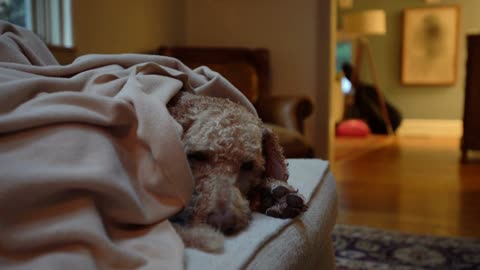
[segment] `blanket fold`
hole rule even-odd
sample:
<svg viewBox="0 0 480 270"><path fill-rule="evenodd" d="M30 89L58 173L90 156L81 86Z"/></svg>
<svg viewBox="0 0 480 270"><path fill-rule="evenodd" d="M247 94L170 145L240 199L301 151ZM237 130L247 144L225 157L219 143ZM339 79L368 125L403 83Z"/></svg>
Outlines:
<svg viewBox="0 0 480 270"><path fill-rule="evenodd" d="M167 219L187 204L192 192L192 178L181 142L182 129L169 114L165 105L179 91L190 91L199 94L229 98L254 111L253 107L244 96L221 76L205 67L193 71L175 59L167 57L131 54L113 55L91 55L80 57L71 64L64 66L59 65L43 43L31 31L0 21L0 269L183 269L183 244Z"/></svg>

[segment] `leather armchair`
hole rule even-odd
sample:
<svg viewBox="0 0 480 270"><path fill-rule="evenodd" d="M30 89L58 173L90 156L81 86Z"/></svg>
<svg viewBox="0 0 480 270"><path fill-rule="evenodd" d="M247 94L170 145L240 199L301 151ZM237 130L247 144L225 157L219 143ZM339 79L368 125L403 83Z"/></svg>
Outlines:
<svg viewBox="0 0 480 270"><path fill-rule="evenodd" d="M313 149L304 136L304 120L313 112L313 104L309 98L300 96L270 96L270 77L269 54L267 49L230 48L206 47L160 47L155 53L161 55L175 57L191 68L205 65L221 74L240 90L253 104L257 110L259 116L269 128L273 130L279 137L280 144L284 149L284 153L287 158L308 158L313 157Z"/></svg>
<svg viewBox="0 0 480 270"><path fill-rule="evenodd" d="M260 117L268 127L272 129L279 137L280 145L284 148L284 153L287 158L309 158L313 157L313 149L304 136L304 121L313 111L313 106L311 101L307 97L284 96L273 96L264 99L256 103L255 106Z"/></svg>

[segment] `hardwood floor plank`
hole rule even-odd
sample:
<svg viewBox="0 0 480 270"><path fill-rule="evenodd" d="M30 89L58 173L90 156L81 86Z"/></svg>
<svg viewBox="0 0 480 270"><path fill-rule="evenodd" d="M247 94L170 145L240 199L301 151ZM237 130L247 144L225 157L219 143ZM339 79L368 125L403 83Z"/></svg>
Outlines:
<svg viewBox="0 0 480 270"><path fill-rule="evenodd" d="M480 162L475 160L468 164L460 164L459 138L395 137L389 140L379 137L364 139L364 146L360 140L350 141L342 139L336 141L336 160L331 167L337 179L339 198L339 210L338 223L369 226L415 233L425 233L441 235L480 237Z"/></svg>

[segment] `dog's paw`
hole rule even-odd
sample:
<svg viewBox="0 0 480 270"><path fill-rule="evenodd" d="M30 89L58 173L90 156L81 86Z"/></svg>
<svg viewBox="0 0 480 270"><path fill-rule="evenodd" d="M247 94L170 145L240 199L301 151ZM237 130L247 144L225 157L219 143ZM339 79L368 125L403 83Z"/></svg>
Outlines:
<svg viewBox="0 0 480 270"><path fill-rule="evenodd" d="M308 208L305 203L305 198L295 189L289 185L284 181L270 180L270 195L266 202L267 207L264 214L277 218L293 218L306 211Z"/></svg>
<svg viewBox="0 0 480 270"><path fill-rule="evenodd" d="M186 227L179 225L174 224L174 227L182 239L186 247L199 249L200 250L211 253L219 253L223 252L224 246L224 236L221 232L216 230L212 227L206 224L202 224Z"/></svg>

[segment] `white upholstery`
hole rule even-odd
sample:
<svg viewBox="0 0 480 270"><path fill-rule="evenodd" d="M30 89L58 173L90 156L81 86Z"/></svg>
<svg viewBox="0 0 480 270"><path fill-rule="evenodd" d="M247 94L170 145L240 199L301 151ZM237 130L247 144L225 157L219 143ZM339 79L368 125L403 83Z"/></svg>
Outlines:
<svg viewBox="0 0 480 270"><path fill-rule="evenodd" d="M192 249L187 249L185 258L186 269L319 269L335 269L331 234L335 221L337 209L337 199L334 179L329 170L328 162L314 159L290 159L290 183L306 196L310 209L299 218L292 220L284 220L271 218L260 214L254 214L252 222L248 229L236 236L227 238L225 245L225 250L223 254L210 254Z"/></svg>

